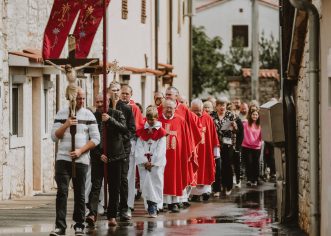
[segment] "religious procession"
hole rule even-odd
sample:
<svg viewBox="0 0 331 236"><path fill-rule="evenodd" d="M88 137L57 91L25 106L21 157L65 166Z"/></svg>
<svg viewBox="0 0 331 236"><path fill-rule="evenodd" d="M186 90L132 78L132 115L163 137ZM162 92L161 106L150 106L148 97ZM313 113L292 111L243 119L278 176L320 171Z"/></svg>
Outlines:
<svg viewBox="0 0 331 236"><path fill-rule="evenodd" d="M262 143L258 104L253 103L249 106L245 103L241 104L239 98L230 103L226 98L211 98L203 103L199 98L193 99L190 106L175 87L168 87L164 94L160 92L154 93L154 104L147 106L145 113L141 109L141 105L132 100L133 89L128 85L121 86L118 82L111 82L108 88L106 104L108 112L103 112L103 98L101 94L97 95L93 112L83 107L84 93L81 88L77 88L76 105L76 116L72 117L67 107L57 113L51 133L54 141L61 139L58 149L55 177L58 187L56 213L56 229L49 235L64 235L66 227L66 214L65 209L70 177L73 177L73 186L75 197L74 224L75 234L83 233L85 220L89 227L95 227L98 216L98 209L107 216L109 228L117 226L117 216L121 222L131 220L135 199L143 198L147 217L154 218L166 211L179 214L181 208L189 208L192 202L208 201L210 197L221 197L229 196L234 188L241 188L242 166L244 171L247 186L257 187L260 174L259 168ZM70 127L77 126L76 149L70 152ZM275 177L274 161L270 161L271 176ZM110 196L101 194L102 184ZM90 149L90 166L87 153ZM74 160L75 167L71 166Z"/></svg>
<svg viewBox="0 0 331 236"><path fill-rule="evenodd" d="M0 235L56 236L61 235L140 235L145 236L196 235L301 235L331 235L329 218L331 165L329 140L331 95L331 37L329 27L331 20L331 2L324 0L113 0L0 0Z"/></svg>

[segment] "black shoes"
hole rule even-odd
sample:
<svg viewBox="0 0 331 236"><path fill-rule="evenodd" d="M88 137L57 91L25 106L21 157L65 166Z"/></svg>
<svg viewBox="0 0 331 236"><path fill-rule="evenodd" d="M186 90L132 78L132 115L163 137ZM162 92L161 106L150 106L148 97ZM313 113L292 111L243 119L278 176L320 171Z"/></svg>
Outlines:
<svg viewBox="0 0 331 236"><path fill-rule="evenodd" d="M119 215L120 219L120 221L130 221L132 217L131 214L131 210L129 209L126 211L121 211Z"/></svg>
<svg viewBox="0 0 331 236"><path fill-rule="evenodd" d="M86 217L86 220L85 220L89 227L95 227L96 217L94 215L90 215Z"/></svg>
<svg viewBox="0 0 331 236"><path fill-rule="evenodd" d="M178 206L175 202L174 204L168 204L168 209L173 213L179 213L180 211Z"/></svg>
<svg viewBox="0 0 331 236"><path fill-rule="evenodd" d="M194 195L192 196L190 201L193 202L200 202L201 200L200 201L200 196L198 195Z"/></svg>
<svg viewBox="0 0 331 236"><path fill-rule="evenodd" d="M140 200L141 198L142 192L141 191L137 191L136 195L135 196L135 200Z"/></svg>
<svg viewBox="0 0 331 236"><path fill-rule="evenodd" d="M204 193L203 192L202 197L203 201L208 201L210 197L210 194Z"/></svg>
<svg viewBox="0 0 331 236"><path fill-rule="evenodd" d="M183 202L183 209L186 209L190 207L192 205L188 202Z"/></svg>

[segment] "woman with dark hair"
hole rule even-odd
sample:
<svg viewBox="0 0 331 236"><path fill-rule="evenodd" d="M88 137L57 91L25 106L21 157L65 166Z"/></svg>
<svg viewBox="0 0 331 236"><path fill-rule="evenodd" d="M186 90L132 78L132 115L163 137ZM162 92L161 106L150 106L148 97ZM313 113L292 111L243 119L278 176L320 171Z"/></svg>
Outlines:
<svg viewBox="0 0 331 236"><path fill-rule="evenodd" d="M245 160L246 164L247 186L252 186L256 187L259 175L259 167L261 148L262 145L261 130L259 114L259 111L257 107L254 108L251 106L248 113L247 120L243 123L244 129L244 139L242 145L242 151L243 159Z"/></svg>

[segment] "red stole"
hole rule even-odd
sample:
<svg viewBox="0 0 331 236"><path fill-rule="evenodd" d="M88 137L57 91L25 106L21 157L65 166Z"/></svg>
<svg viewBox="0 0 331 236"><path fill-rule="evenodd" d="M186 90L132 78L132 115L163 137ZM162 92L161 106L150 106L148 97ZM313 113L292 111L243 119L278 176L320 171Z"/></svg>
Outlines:
<svg viewBox="0 0 331 236"><path fill-rule="evenodd" d="M161 127L159 129L153 128L151 130L147 128L148 129L142 128L141 128L136 132L138 137L144 141L149 141L147 140L151 139L155 141L160 139L165 136L167 134L165 129Z"/></svg>

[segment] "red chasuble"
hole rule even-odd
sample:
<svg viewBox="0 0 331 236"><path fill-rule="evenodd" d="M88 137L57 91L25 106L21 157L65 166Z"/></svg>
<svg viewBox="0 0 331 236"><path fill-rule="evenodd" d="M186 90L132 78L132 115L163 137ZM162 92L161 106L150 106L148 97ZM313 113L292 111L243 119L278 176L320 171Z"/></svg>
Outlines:
<svg viewBox="0 0 331 236"><path fill-rule="evenodd" d="M135 121L136 130L138 130L144 127L145 120L139 108L135 103L133 100L130 100L129 104L132 108L133 113Z"/></svg>
<svg viewBox="0 0 331 236"><path fill-rule="evenodd" d="M169 195L178 196L182 196L184 188L188 185L187 177L188 173L187 174L188 159L190 154L187 143L191 143L190 142L188 131L186 123L181 117L175 114L173 118L169 120L165 119L162 114L159 118L159 120L162 124L162 127L166 130L167 134L167 144L166 155L167 163L165 167L164 176L164 194Z"/></svg>
<svg viewBox="0 0 331 236"><path fill-rule="evenodd" d="M189 172L189 182L192 182L193 178L193 173L197 172L198 166L197 155L196 151L198 143L201 141L201 125L199 120L198 117L185 106L180 103L177 102L177 106L175 112L176 115L181 117L186 121L188 130L187 132L191 141L191 142L187 143L190 154L188 170ZM163 106L161 104L158 108L159 117L163 116L162 115Z"/></svg>
<svg viewBox="0 0 331 236"><path fill-rule="evenodd" d="M219 142L214 122L210 115L205 112L204 111L202 115L199 119L202 125L202 138L200 143L198 147L198 159L199 167L197 173L197 185L211 185L215 180L215 168L214 151L214 147L219 146Z"/></svg>

